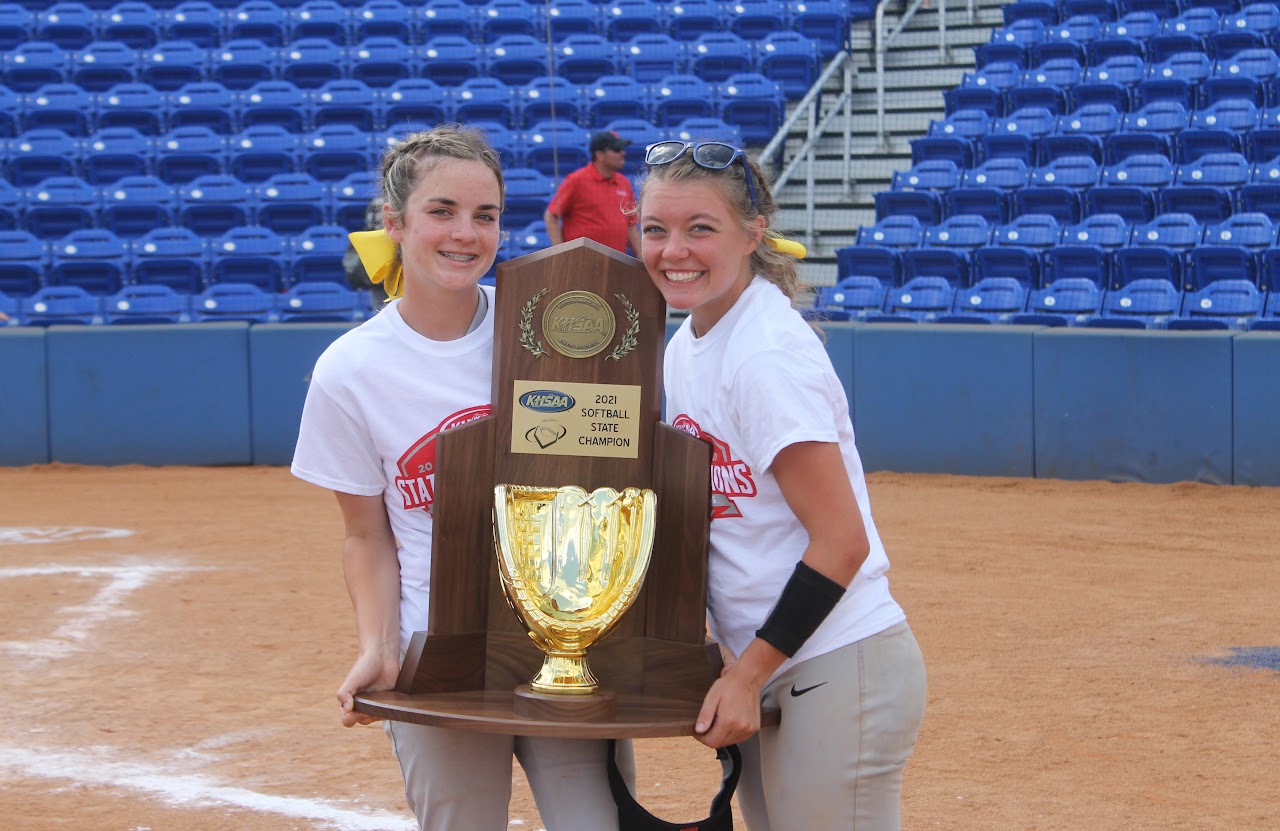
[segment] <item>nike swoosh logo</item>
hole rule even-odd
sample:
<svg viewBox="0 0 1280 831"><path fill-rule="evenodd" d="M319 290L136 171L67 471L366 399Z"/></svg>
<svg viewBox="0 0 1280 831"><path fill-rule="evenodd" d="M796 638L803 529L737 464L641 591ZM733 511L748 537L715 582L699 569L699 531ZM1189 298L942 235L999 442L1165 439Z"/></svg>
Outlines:
<svg viewBox="0 0 1280 831"><path fill-rule="evenodd" d="M822 682L803 689L798 689L793 685L790 691L790 695L793 697L798 697L803 695L826 684L827 682Z"/></svg>

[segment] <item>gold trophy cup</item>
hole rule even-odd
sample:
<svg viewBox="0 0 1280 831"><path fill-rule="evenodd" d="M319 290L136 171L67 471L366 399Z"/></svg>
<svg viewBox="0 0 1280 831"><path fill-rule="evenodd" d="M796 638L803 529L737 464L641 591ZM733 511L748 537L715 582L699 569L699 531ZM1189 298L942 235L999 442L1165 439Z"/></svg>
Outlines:
<svg viewBox="0 0 1280 831"><path fill-rule="evenodd" d="M652 490L599 488L591 492L575 485L556 488L497 484L494 493L494 535L501 580L506 598L530 637L544 653L544 665L528 687L533 693L554 696L590 696L600 689L587 663L585 651L612 630L637 596L649 563L655 535L656 497Z"/></svg>

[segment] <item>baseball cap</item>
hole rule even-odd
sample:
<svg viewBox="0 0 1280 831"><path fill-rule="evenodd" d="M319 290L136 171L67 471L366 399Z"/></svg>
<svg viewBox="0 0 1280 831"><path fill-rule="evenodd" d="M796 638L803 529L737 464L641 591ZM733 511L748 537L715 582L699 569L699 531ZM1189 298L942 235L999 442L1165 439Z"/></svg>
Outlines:
<svg viewBox="0 0 1280 831"><path fill-rule="evenodd" d="M602 131L594 134L591 139L589 147L591 154L601 150L623 150L632 143L630 140L624 139L615 132L611 131Z"/></svg>

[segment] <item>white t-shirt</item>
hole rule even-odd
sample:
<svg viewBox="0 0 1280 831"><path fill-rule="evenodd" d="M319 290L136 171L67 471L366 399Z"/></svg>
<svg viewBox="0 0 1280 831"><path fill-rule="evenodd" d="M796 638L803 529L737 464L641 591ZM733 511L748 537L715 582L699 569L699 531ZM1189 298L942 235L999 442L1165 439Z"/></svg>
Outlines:
<svg viewBox="0 0 1280 831"><path fill-rule="evenodd" d="M767 617L808 544L808 533L787 505L770 467L777 453L791 444L809 441L839 444L870 542L870 552L840 603L798 652L775 672L877 633L906 618L888 591L888 560L874 524L844 389L817 334L792 307L783 292L764 278L756 277L728 313L703 337L694 337L691 317L676 332L665 352L665 388L668 418L672 425L713 443L712 508L708 621L714 638L740 655Z"/></svg>
<svg viewBox="0 0 1280 831"><path fill-rule="evenodd" d="M441 431L479 418L490 413L493 348L493 288L485 287L488 310L481 324L462 338L441 342L422 337L404 322L395 300L369 321L339 337L318 359L306 398L292 468L294 476L332 490L361 496L382 495L398 546L401 577L400 632L402 650L413 633L427 628L432 526L431 506L434 500L435 436Z"/></svg>

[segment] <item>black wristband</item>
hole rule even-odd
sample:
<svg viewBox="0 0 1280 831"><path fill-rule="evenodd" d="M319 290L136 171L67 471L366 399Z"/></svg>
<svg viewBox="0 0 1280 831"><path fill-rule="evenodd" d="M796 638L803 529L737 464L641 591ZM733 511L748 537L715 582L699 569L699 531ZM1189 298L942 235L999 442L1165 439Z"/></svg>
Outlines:
<svg viewBox="0 0 1280 831"><path fill-rule="evenodd" d="M756 636L768 642L788 657L792 657L826 618L844 594L845 587L816 571L801 561L797 565L764 625L756 632Z"/></svg>

